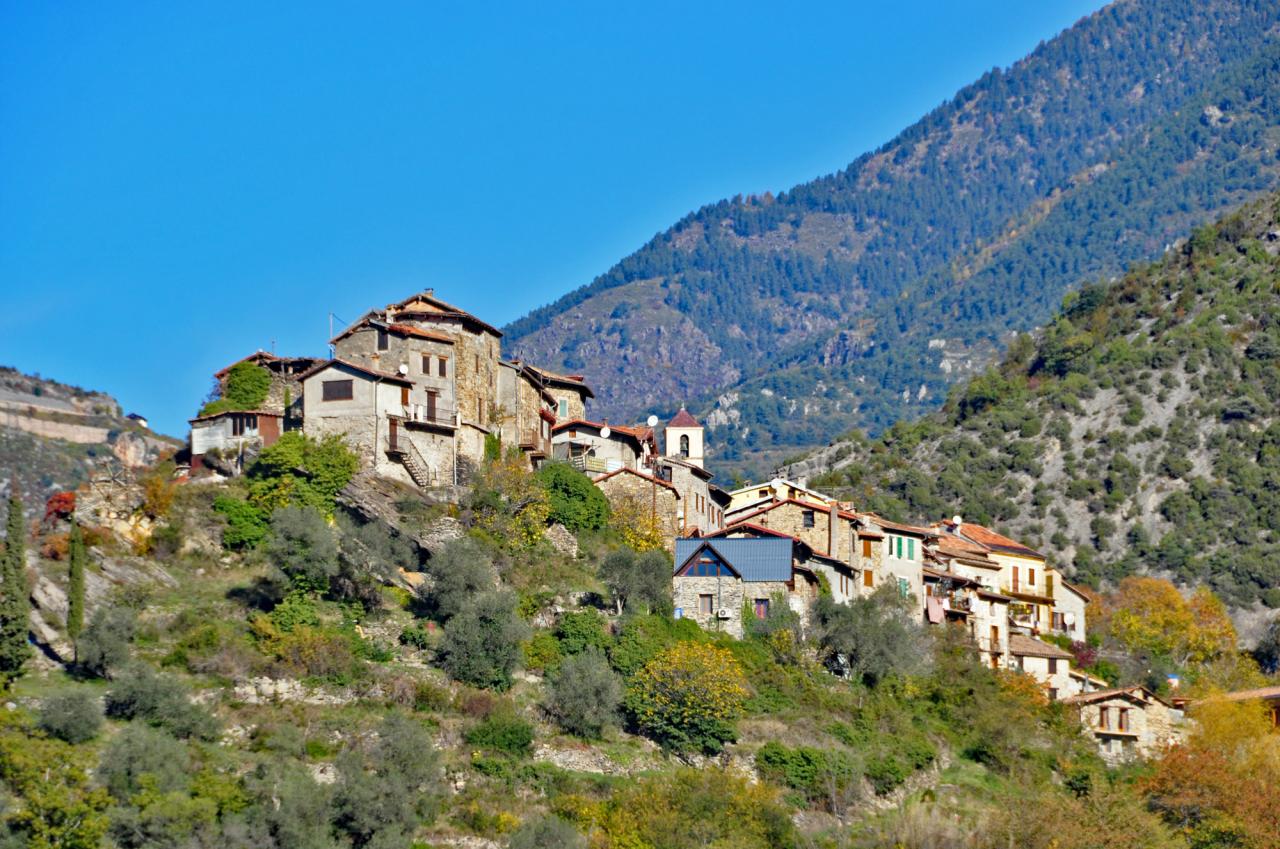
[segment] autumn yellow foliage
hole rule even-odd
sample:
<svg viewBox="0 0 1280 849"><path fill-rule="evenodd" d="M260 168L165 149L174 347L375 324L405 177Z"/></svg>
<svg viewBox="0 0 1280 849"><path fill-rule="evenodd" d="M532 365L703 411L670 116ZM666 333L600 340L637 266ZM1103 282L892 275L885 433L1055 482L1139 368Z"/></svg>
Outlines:
<svg viewBox="0 0 1280 849"><path fill-rule="evenodd" d="M1112 610L1109 621L1110 635L1129 651L1145 652L1169 658L1182 667L1190 663L1204 663L1235 648L1236 633L1223 603L1207 588L1201 587L1186 600L1168 580L1149 577L1130 577L1123 580L1111 601Z"/></svg>
<svg viewBox="0 0 1280 849"><path fill-rule="evenodd" d="M627 706L639 727L670 748L715 751L735 736L734 723L741 714L748 691L743 669L730 651L713 645L690 642L680 642L653 657L633 678L627 697Z"/></svg>

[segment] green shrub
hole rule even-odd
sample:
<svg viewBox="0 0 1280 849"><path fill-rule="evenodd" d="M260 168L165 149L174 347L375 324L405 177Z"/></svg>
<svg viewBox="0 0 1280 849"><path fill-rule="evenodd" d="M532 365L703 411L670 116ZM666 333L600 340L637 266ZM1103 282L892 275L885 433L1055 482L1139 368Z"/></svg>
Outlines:
<svg viewBox="0 0 1280 849"><path fill-rule="evenodd" d="M587 839L568 822L556 816L548 816L526 822L514 831L508 844L508 849L587 849Z"/></svg>
<svg viewBox="0 0 1280 849"><path fill-rule="evenodd" d="M515 757L522 757L530 754L534 737L534 730L531 724L509 710L499 710L492 713L465 732L464 739L470 745L494 752L498 752Z"/></svg>
<svg viewBox="0 0 1280 849"><path fill-rule="evenodd" d="M76 643L77 666L84 672L97 677L108 678L129 660L130 644L136 631L136 614L130 607L102 606L96 610L89 624Z"/></svg>
<svg viewBox="0 0 1280 849"><path fill-rule="evenodd" d="M524 643L522 647L525 669L537 671L547 671L555 669L563 659L563 654L559 642L554 635L546 631L539 631Z"/></svg>
<svg viewBox="0 0 1280 849"><path fill-rule="evenodd" d="M852 755L844 752L823 750L805 746L791 749L775 741L769 741L756 754L757 769L761 776L767 779L801 791L809 801L828 799L834 808L838 802L852 793L862 773Z"/></svg>
<svg viewBox="0 0 1280 849"><path fill-rule="evenodd" d="M604 649L609 642L600 617L594 610L564 612L557 624L555 635L559 642L562 652L567 655L578 654L590 648Z"/></svg>
<svg viewBox="0 0 1280 849"><path fill-rule="evenodd" d="M594 648L565 659L552 678L548 690L546 707L559 726L573 735L592 739L600 737L605 729L616 724L623 690L621 681L600 652Z"/></svg>
<svg viewBox="0 0 1280 849"><path fill-rule="evenodd" d="M313 507L290 505L278 508L271 514L264 552L270 563L291 580L302 581L308 586L323 589L328 588L330 579L337 575L339 554L337 534L320 511Z"/></svg>
<svg viewBox="0 0 1280 849"><path fill-rule="evenodd" d="M106 715L114 718L142 720L154 726L163 728L179 738L195 737L208 740L215 737L218 729L216 720L208 711L190 701L184 687L174 679L159 675L146 666L140 664L123 671L105 696Z"/></svg>
<svg viewBox="0 0 1280 849"><path fill-rule="evenodd" d="M609 658L612 665L623 677L631 677L660 652L680 641L702 641L708 637L692 619L673 620L659 615L631 616L625 620L618 638L609 648Z"/></svg>
<svg viewBox="0 0 1280 849"><path fill-rule="evenodd" d="M163 730L132 723L113 738L103 752L97 773L98 779L114 798L126 802L145 788L162 793L177 791L187 786L190 755L186 745Z"/></svg>
<svg viewBox="0 0 1280 849"><path fill-rule="evenodd" d="M326 515L333 513L336 495L349 482L359 467L359 460L346 446L339 435L332 435L317 439L306 436L300 431L285 432L275 443L262 451L247 473L250 502L261 510L264 517L278 508L291 504L312 507Z"/></svg>
<svg viewBox="0 0 1280 849"><path fill-rule="evenodd" d="M266 512L245 500L227 495L220 495L214 499L214 510L224 516L226 525L222 533L222 545L229 550L242 550L254 548L260 544L268 533L268 522Z"/></svg>
<svg viewBox="0 0 1280 849"><path fill-rule="evenodd" d="M669 556L664 551L650 551L640 554L625 548L609 554L600 565L599 574L619 612L670 614L672 608L671 591L671 565Z"/></svg>
<svg viewBox="0 0 1280 849"><path fill-rule="evenodd" d="M516 615L516 596L509 591L491 591L480 594L467 603L448 623L439 650L442 665L453 678L473 686L503 690L510 686L513 672L521 657L521 642L527 637L528 628Z"/></svg>
<svg viewBox="0 0 1280 849"><path fill-rule="evenodd" d="M417 721L393 714L381 724L375 741L368 745L348 748L337 760L339 779L335 785L332 809L333 824L355 847L400 847L410 845L412 835L419 825L434 818L442 793L439 755L430 736Z"/></svg>
<svg viewBox="0 0 1280 849"><path fill-rule="evenodd" d="M564 462L551 462L543 465L535 474L539 482L547 492L550 506L549 521L560 523L574 533L586 530L598 530L607 526L610 511L609 504L603 493L586 475Z"/></svg>
<svg viewBox="0 0 1280 849"><path fill-rule="evenodd" d="M98 698L90 692L78 690L46 698L41 705L39 720L40 727L52 736L72 744L81 744L95 738L101 730L103 719L102 707Z"/></svg>
<svg viewBox="0 0 1280 849"><path fill-rule="evenodd" d="M413 624L402 629L398 639L400 644L406 646L419 650L424 650L430 647L431 639L429 632L422 624Z"/></svg>
<svg viewBox="0 0 1280 849"><path fill-rule="evenodd" d="M201 417L229 411L248 411L260 409L269 392L271 381L271 373L262 366L247 362L236 363L229 369L223 383L221 397L204 405L200 412Z"/></svg>
<svg viewBox="0 0 1280 849"><path fill-rule="evenodd" d="M491 554L476 540L465 536L450 543L427 563L426 571L431 580L419 588L419 596L428 614L445 624L462 609L476 595L495 588L496 572Z"/></svg>

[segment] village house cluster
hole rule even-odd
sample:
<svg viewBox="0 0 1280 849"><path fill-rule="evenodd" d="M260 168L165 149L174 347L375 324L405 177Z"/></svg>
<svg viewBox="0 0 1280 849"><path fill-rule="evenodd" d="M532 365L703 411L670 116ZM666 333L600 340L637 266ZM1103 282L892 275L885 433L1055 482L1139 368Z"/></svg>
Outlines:
<svg viewBox="0 0 1280 849"><path fill-rule="evenodd" d="M516 447L532 469L552 459L570 463L590 477L618 513L652 529L674 554L673 589L676 612L708 629L743 636L743 616L767 617L772 604L786 604L805 621L820 591L843 603L889 586L929 625L950 624L965 630L985 665L1028 673L1043 685L1049 698L1077 705L1106 756L1115 760L1156 750L1173 735L1181 712L1141 688L1116 689L1072 666L1073 655L1041 637L1050 634L1085 640L1087 598L1035 549L958 516L923 527L894 523L796 483L779 479L729 492L715 485L705 465L705 432L684 408L662 427L655 416L640 424L612 424L587 417L592 392L583 376L558 373L501 356L501 331L426 291L365 315L330 340L330 358L283 357L259 351L242 360L266 369L272 382L263 402L253 410L222 410L191 420L192 470L236 474L261 450L292 429L317 437L340 435L366 470L427 491L450 493L467 483L493 447ZM214 374L222 395L234 364Z"/></svg>

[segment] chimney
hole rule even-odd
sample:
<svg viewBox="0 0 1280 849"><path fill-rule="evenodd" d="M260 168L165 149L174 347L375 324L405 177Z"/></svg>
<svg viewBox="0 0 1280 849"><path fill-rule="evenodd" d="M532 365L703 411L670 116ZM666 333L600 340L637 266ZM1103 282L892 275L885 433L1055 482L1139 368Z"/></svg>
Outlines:
<svg viewBox="0 0 1280 849"><path fill-rule="evenodd" d="M828 508L828 552L829 556L839 559L840 555L838 548L839 539L838 528L839 511L837 505L829 503Z"/></svg>

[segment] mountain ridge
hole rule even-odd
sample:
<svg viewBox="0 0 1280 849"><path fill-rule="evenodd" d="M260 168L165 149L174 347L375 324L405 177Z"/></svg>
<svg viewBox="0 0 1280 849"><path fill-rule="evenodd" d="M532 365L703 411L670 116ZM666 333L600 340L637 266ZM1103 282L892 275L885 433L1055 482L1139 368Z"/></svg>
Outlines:
<svg viewBox="0 0 1280 849"><path fill-rule="evenodd" d="M1254 58L1275 32L1278 10L1259 3L1162 4L1116 3L1086 18L1006 70L991 71L885 145L839 171L781 193L720 201L691 213L591 283L507 326L509 350L521 356L593 374L599 413L620 419L689 402L705 415L714 414L715 401L790 359L802 367L835 363L861 365L878 325L891 360L905 355L884 325L898 317L888 307L910 287L1001 241L1040 204L1048 217L1080 185L1105 176L1111 154L1208 87L1224 71ZM954 375L925 382L921 363L878 362L839 377L839 388L807 386L790 397L795 409L820 409L841 430L854 425L881 426L905 413L885 398L901 394L900 371L933 402ZM833 431L787 421L785 410L752 389L752 404L727 410L713 436L726 463L825 442ZM978 369L998 353L1000 339L964 338ZM1054 296L1042 316L1077 279L1066 269L1053 279ZM1211 213L1248 198L1210 192ZM859 398L857 377L875 384L871 399ZM840 406L820 403L830 394L842 395ZM1027 315L1014 330L1034 326L1036 316Z"/></svg>

